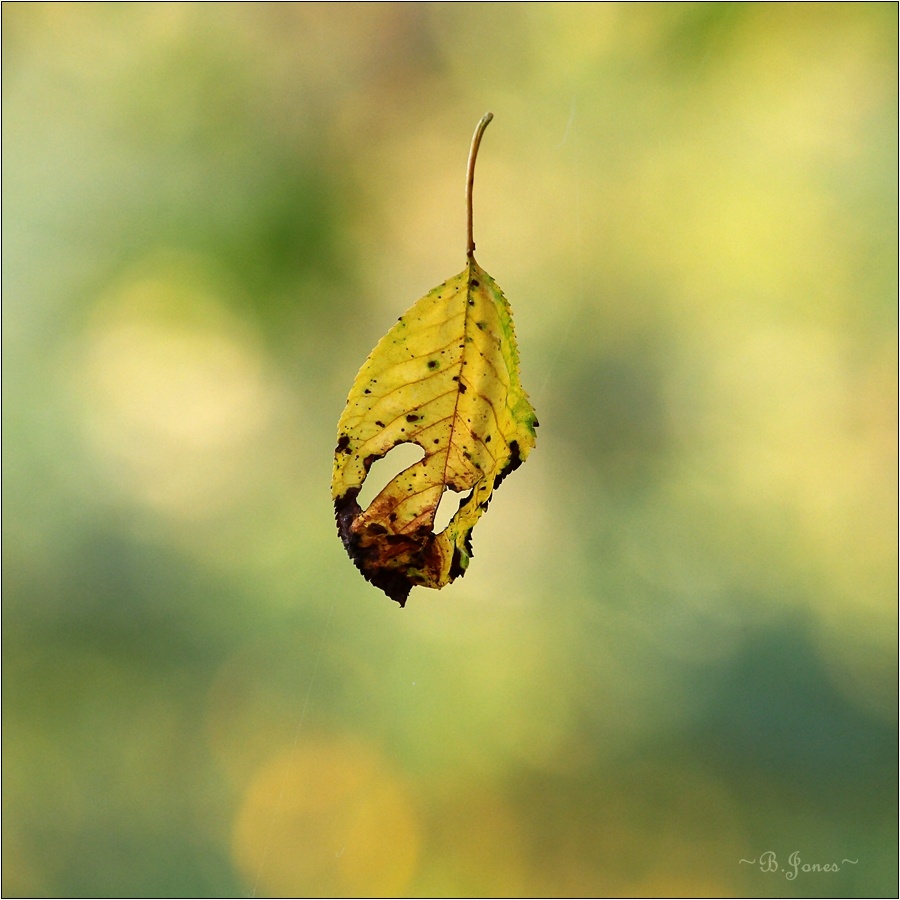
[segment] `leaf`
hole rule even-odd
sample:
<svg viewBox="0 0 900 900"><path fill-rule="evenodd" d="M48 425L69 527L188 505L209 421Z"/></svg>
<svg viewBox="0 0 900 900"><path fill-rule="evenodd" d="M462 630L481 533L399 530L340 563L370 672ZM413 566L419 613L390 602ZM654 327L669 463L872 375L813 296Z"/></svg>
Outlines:
<svg viewBox="0 0 900 900"><path fill-rule="evenodd" d="M491 276L476 263L470 225L467 268L422 297L383 337L358 373L339 423L332 486L338 529L349 555L366 578L403 606L413 585L440 588L465 573L472 554L471 533L501 481L524 461L535 444L536 415L519 381L519 363L509 304ZM403 442L420 445L426 456L394 477L363 512L356 500L372 464ZM469 491L445 529L437 535L433 531L435 515L443 493ZM471 175L475 152L471 153L467 194L471 211Z"/></svg>

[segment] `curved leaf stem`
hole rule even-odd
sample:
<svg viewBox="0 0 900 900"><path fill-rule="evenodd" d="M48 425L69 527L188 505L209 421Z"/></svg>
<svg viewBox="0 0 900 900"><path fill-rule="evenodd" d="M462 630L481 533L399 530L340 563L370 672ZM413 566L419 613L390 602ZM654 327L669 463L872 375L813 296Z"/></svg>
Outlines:
<svg viewBox="0 0 900 900"><path fill-rule="evenodd" d="M477 125L472 139L467 166L466 195L467 223L467 259L474 257L475 245L473 234L473 205L472 201L475 163L478 151L484 131L494 116L491 112L487 112L482 118Z"/></svg>

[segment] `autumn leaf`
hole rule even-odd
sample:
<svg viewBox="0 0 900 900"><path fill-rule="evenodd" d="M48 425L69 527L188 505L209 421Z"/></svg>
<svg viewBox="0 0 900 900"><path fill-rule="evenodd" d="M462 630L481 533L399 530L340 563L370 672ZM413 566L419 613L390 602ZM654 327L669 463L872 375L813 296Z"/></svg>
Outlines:
<svg viewBox="0 0 900 900"><path fill-rule="evenodd" d="M439 589L465 573L472 554L471 533L501 481L525 459L535 444L536 415L519 381L519 361L509 304L494 279L475 262L472 232L472 189L475 160L482 133L492 116L488 113L475 129L467 172L468 250L465 270L429 292L404 314L376 346L357 375L338 427L332 485L338 531L350 556L366 578L403 606L413 585ZM356 500L372 464L395 447L408 442L423 448L425 456L392 479L363 512ZM445 491L468 492L447 526L438 535L433 532L436 511Z"/></svg>

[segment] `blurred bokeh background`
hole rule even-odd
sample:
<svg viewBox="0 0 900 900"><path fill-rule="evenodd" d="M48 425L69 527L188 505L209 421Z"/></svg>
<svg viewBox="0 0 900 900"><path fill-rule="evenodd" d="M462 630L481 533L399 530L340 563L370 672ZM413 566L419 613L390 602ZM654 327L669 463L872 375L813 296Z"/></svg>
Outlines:
<svg viewBox="0 0 900 900"><path fill-rule="evenodd" d="M3 4L3 896L464 895L858 897L896 895L897 13L896 4ZM486 109L495 112L479 158L475 205L478 257L513 303L525 382L541 420L536 452L503 486L474 534L475 559L465 578L439 593L415 588L403 611L360 578L337 539L329 491L336 423L359 365L398 314L465 264L464 169L472 128ZM803 864L836 864L840 871L787 873L793 851ZM767 850L786 871L764 871Z"/></svg>

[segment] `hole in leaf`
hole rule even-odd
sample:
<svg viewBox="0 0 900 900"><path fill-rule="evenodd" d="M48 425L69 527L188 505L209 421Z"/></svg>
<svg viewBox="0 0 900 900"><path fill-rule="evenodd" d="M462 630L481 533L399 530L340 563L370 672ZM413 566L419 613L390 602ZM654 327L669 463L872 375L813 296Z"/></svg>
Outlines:
<svg viewBox="0 0 900 900"><path fill-rule="evenodd" d="M435 516L435 520L433 528L434 533L438 534L444 530L452 518L458 510L461 499L469 493L465 491L459 493L448 488L442 495Z"/></svg>
<svg viewBox="0 0 900 900"><path fill-rule="evenodd" d="M384 487L399 473L424 458L425 452L421 447L413 443L403 443L394 447L382 458L374 462L370 468L357 500L363 510L367 508Z"/></svg>

